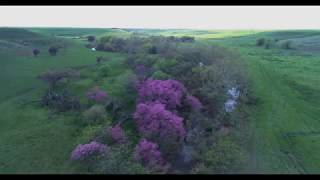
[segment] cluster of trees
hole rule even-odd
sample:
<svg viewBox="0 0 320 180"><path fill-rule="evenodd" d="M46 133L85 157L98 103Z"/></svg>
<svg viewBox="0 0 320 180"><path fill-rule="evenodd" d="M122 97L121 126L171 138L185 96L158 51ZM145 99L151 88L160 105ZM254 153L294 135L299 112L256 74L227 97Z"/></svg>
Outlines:
<svg viewBox="0 0 320 180"><path fill-rule="evenodd" d="M141 137L145 138L157 148L157 154L161 154L162 170L175 170L167 167L173 167L169 164L175 163L174 162L179 155L187 132L185 125L184 118L180 116L184 113L192 113L194 110L199 112L202 107L201 102L195 97L188 94L184 85L177 81L173 80L158 80L148 79L141 83L138 89L138 103L133 117L137 124L138 130ZM149 157L151 165L152 159L158 159L161 157ZM156 163L154 168L159 168L159 164ZM184 111L188 108L189 112Z"/></svg>
<svg viewBox="0 0 320 180"><path fill-rule="evenodd" d="M56 56L59 50L59 49L65 47L62 45L53 45L48 48L48 53L52 56ZM36 57L40 54L41 51L38 49L36 48L32 50L33 55Z"/></svg>
<svg viewBox="0 0 320 180"><path fill-rule="evenodd" d="M174 171L172 164L180 152L186 133L184 122L184 118L179 116L186 107L192 111L200 111L202 104L197 98L188 94L186 89L180 82L172 80L159 80L147 79L139 84L138 89L138 104L132 118L136 124L140 139L130 154L133 158L133 166L138 163L151 172L156 173L170 172ZM83 162L91 165L101 161L109 161L106 157L110 156L115 152L110 152L108 147L113 147L113 144L118 145L131 143L130 142L121 126L121 122L107 128L107 137L102 138L102 141L92 141L87 144L80 144L71 152L71 160ZM86 94L87 98L92 105L88 109L84 111L84 117L87 122L95 123L106 117L106 109L108 102L107 93L98 87L95 87L88 90ZM104 162L104 168L108 165ZM105 171L109 171L107 168Z"/></svg>
<svg viewBox="0 0 320 180"><path fill-rule="evenodd" d="M119 174L126 173L124 174L141 173L148 173L148 170L142 164L142 160L147 156L145 153L142 155L144 145L142 143L136 144L134 149L125 132L120 121L117 121L117 124L106 124L102 133L95 137L89 143L77 145L71 153L70 159L75 162L79 162L87 166L90 171L98 173ZM115 102L106 94L108 93L97 87L95 87L88 90L85 94L88 100L87 109L83 113L83 117L86 123L91 125L98 124L105 124L105 120L108 115L107 109L111 106L110 105L114 107ZM148 153L152 153L148 149Z"/></svg>
<svg viewBox="0 0 320 180"><path fill-rule="evenodd" d="M232 53L224 49L202 43L185 43L195 41L190 37L168 37L158 36L144 37L132 36L127 39L106 36L98 41L93 36L87 39L92 44L97 43L97 50L126 53L127 57L126 63L132 70L133 74L126 79L126 92L138 97L128 104L119 103L105 91L98 87L90 88L84 95L87 100L87 104L81 104L81 118L86 125L100 124L104 130L88 140L86 144L79 144L71 154L71 159L87 163L93 167L92 171L106 173L176 173L180 170L186 173L218 173L231 171L243 162L244 153L234 140L221 138L218 132L223 128L232 128L232 116L223 111L223 105L227 97L227 90L231 87L238 87L243 97L246 93L247 82L241 65ZM59 71L46 73L40 77L49 84L49 89L56 93L60 93L58 85L73 78L76 73ZM94 70L97 70L96 75L102 78L108 77L112 68L102 57L98 57ZM181 170L177 163L182 161L184 166L189 166L187 170ZM124 119L131 125L123 126ZM106 123L109 118L113 119L112 123ZM121 113L129 117L120 116ZM189 159L186 163L183 159ZM133 107L129 108L131 102Z"/></svg>
<svg viewBox="0 0 320 180"><path fill-rule="evenodd" d="M269 49L274 46L279 42L279 39L265 38L258 38L256 41L256 46L264 47L265 49ZM280 47L280 48L288 50L289 49L294 49L294 47L292 41L288 40L287 40L280 42L278 47Z"/></svg>
<svg viewBox="0 0 320 180"><path fill-rule="evenodd" d="M124 38L112 36L108 36L102 37L98 42L94 37L90 36L88 37L88 41L91 43L86 46L89 48L95 47L96 50L101 51L117 52L128 53L142 53L155 54L162 53L168 49L168 45L179 43L191 43L195 41L194 37L186 36L179 37L171 36L167 37L161 36L141 37L137 35L132 35L128 38Z"/></svg>
<svg viewBox="0 0 320 180"><path fill-rule="evenodd" d="M170 44L168 49L162 53L156 54L138 53L129 55L127 62L137 75L139 81L134 83L138 88L139 102L143 102L137 105L136 113L138 126L143 128L145 124L150 125L147 129L153 129L151 127L159 127L162 118L161 113L171 122L175 122L176 125L183 124L180 126L172 126L178 128L172 131L178 133L182 126L185 133L183 137L184 141L181 145L178 140L169 145L161 144L161 138L158 140L152 138L146 139L159 145L159 150L162 154L163 158L170 162L174 162L181 152L181 147L186 146L191 147L192 152L187 155L191 161L194 172L201 172L210 169L211 174L219 171L214 167L224 163L228 164L231 162L240 163L244 153L240 147L240 151L225 151L235 158L233 159L218 159L216 163L201 163L205 160L197 158L203 156L203 152L207 151L214 146L216 135L219 129L228 128L232 128L234 120L223 109L225 100L227 99L227 92L231 87L235 87L239 88L243 96L247 96L247 83L243 65L239 62L234 54L224 49L217 47L204 44L192 43L194 44L184 44L174 45ZM179 82L173 86L168 85L173 78ZM176 154L170 156L165 151L176 152ZM238 147L234 140L230 140L230 144ZM196 97L186 93L186 89L192 94L196 94ZM175 140L180 138L162 138L168 141L168 139ZM163 133L166 132L166 126L160 126L163 127ZM148 113L150 116L146 122L143 117L148 117ZM153 123L153 118L157 119L156 117L160 118ZM155 108L159 113L153 114ZM158 103L147 103L150 101L154 101ZM174 115L168 113L173 111ZM172 148L169 150L165 149L168 147ZM180 116L181 121L177 120ZM176 168L173 164L172 169ZM184 84L183 89L181 84Z"/></svg>
<svg viewBox="0 0 320 180"><path fill-rule="evenodd" d="M48 51L50 55L55 56L58 52L58 48L56 47L52 47L54 46L50 47L49 47ZM33 49L33 54L34 56L38 56L40 54L40 50L38 49Z"/></svg>

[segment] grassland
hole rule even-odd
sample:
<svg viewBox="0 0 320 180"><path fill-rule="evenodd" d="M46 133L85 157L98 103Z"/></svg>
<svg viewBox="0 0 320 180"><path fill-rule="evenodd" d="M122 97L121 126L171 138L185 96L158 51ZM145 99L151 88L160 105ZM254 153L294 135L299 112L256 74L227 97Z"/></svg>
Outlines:
<svg viewBox="0 0 320 180"><path fill-rule="evenodd" d="M17 52L22 50L15 48L10 51L1 51L0 81L1 83L0 108L0 120L1 124L0 129L0 173L74 173L76 166L70 164L69 157L72 150L77 143L77 139L81 134L78 127L74 126L72 122L75 121L74 116L64 114L51 116L49 111L40 107L35 104L30 102L38 100L39 94L43 92L45 86L37 77L40 73L50 69L57 69L83 65L94 64L97 56L101 56L118 59L121 58L118 54L94 52L84 47L82 41L61 40L68 45L59 52L57 56L51 57L47 51L48 46L42 46L40 55L36 58L31 55L17 55ZM22 31L24 38L19 38L19 40L24 40L35 37L34 35L44 41L58 40L44 34L28 32L32 37L24 35L25 31ZM124 69L115 63L113 70L118 71L117 67ZM19 34L20 30L14 32ZM33 47L33 44L28 45Z"/></svg>

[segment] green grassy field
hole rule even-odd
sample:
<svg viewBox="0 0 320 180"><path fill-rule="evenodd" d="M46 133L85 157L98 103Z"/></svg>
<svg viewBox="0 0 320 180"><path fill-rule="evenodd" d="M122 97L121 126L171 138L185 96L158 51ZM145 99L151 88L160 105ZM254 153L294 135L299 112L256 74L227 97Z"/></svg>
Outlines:
<svg viewBox="0 0 320 180"><path fill-rule="evenodd" d="M57 69L83 65L94 64L97 56L101 56L118 59L120 58L118 54L108 53L94 52L84 47L82 42L69 40L67 47L58 52L57 56L53 57L45 50L49 47L41 48L41 53L38 57L34 57L30 54L21 56L15 53L21 49L15 49L11 51L1 51L0 81L2 85L0 96L0 125L0 173L72 173L76 172L76 166L70 164L69 157L72 150L77 143L77 139L79 135L79 129L72 122L75 116L59 115L49 116L50 112L29 102L31 101L38 100L40 94L45 89L45 85L36 77L41 73L49 69ZM42 34L36 35L46 41L52 39ZM114 65L114 71L118 70L119 67L122 72L123 67ZM26 39L33 37L26 36Z"/></svg>
<svg viewBox="0 0 320 180"><path fill-rule="evenodd" d="M252 94L258 98L258 103L249 107L250 129L250 142L247 146L250 156L250 160L244 173L320 173L320 157L317 153L320 149L320 96L318 92L320 92L320 31L313 30L305 31L279 31L193 30L131 30L81 29L54 29L32 28L32 31L0 29L0 81L2 85L0 91L0 173L77 173L80 169L69 161L70 152L78 142L82 130L71 122L76 120L72 114L64 114L49 116L50 112L35 105L26 103L37 99L45 88L44 84L36 78L40 73L52 68L58 68L94 64L97 56L102 56L111 58L110 64L113 75L103 80L102 88L114 96L122 98L124 89L121 79L126 79L131 72L123 63L123 55L115 53L94 52L84 47L84 41L55 37L64 35L69 37L91 35L101 36L106 35L118 35L127 37L131 32L180 36L191 35L202 41L225 47L239 54L239 60L246 64L250 79ZM280 40L269 49L255 46L256 40L261 37L271 38ZM60 51L56 57L51 56L46 52L50 43L65 43L67 47ZM86 79L73 84L74 90L81 94L89 87L95 85L90 80ZM281 49L280 44L286 40L291 40L296 49ZM37 57L32 57L30 46L40 48L41 54ZM21 40L27 41L30 45L26 47Z"/></svg>

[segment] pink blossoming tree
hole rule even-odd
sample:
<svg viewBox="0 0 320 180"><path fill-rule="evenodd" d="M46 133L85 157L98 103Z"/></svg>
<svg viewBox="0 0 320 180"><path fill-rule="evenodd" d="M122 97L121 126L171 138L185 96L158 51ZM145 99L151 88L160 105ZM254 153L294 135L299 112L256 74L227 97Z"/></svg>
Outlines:
<svg viewBox="0 0 320 180"><path fill-rule="evenodd" d="M167 110L166 110L164 105L160 103L152 103L144 104L146 103L141 103L137 105L136 111L134 114L134 118L138 125L138 129L142 136L151 138L155 139L155 138L166 141L170 139L178 142L184 138L186 132L185 131L183 123L183 118L182 118Z"/></svg>
<svg viewBox="0 0 320 180"><path fill-rule="evenodd" d="M199 99L191 95L188 95L185 100L187 105L193 110L199 112L203 107L202 103L199 101Z"/></svg>
<svg viewBox="0 0 320 180"><path fill-rule="evenodd" d="M71 155L71 159L75 161L81 160L85 160L93 156L98 155L105 153L106 153L107 149L107 146L103 144L99 143L95 141L93 141L87 144L80 144L72 151Z"/></svg>
<svg viewBox="0 0 320 180"><path fill-rule="evenodd" d="M147 140L143 138L143 139L140 140L135 149L135 153L134 155L136 160L140 161L141 163L150 168L156 170L164 170L168 168L168 164L163 158L161 153L158 148L158 146L157 144Z"/></svg>
<svg viewBox="0 0 320 180"><path fill-rule="evenodd" d="M110 134L112 139L117 143L118 143L122 144L126 142L126 140L127 140L124 132L120 125L121 124L118 124L116 125L110 129Z"/></svg>
<svg viewBox="0 0 320 180"><path fill-rule="evenodd" d="M140 86L139 93L139 102L145 103L148 102L159 102L163 104L169 109L174 109L180 106L181 106L181 102L184 95L186 91L184 86L180 82L173 80L158 80L148 79Z"/></svg>
<svg viewBox="0 0 320 180"><path fill-rule="evenodd" d="M98 86L95 87L87 91L86 95L88 99L89 99L96 102L105 102L107 98L107 93L99 88Z"/></svg>

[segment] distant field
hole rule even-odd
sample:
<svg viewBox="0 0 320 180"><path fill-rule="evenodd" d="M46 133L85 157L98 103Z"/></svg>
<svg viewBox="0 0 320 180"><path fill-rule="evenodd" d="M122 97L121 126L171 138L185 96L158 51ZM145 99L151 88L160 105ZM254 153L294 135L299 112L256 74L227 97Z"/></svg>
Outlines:
<svg viewBox="0 0 320 180"><path fill-rule="evenodd" d="M214 39L227 38L238 37L255 34L255 33L262 32L262 30L211 30L196 30L188 29L190 30L180 29L129 29L126 31L139 33L143 34L154 35L175 36L192 36L198 39Z"/></svg>
<svg viewBox="0 0 320 180"><path fill-rule="evenodd" d="M80 36L93 35L97 35L105 33L107 31L109 31L109 29L99 28L27 28L33 32L47 35L54 36Z"/></svg>

